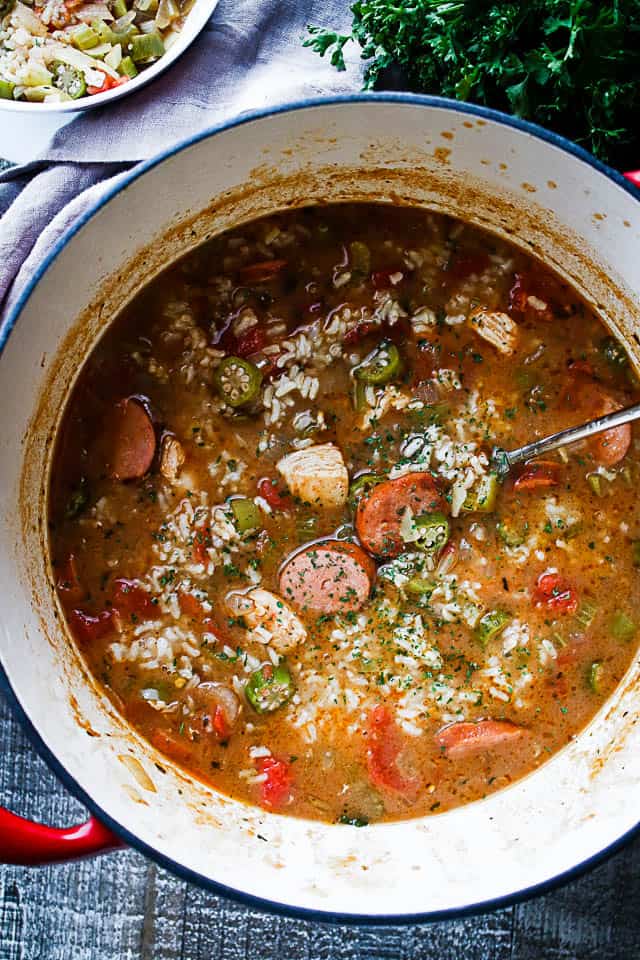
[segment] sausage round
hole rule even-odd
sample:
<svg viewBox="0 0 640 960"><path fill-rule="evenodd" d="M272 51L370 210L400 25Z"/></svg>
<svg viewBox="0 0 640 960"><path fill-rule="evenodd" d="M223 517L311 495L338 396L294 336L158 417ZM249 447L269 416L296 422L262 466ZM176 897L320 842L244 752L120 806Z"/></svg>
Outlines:
<svg viewBox="0 0 640 960"><path fill-rule="evenodd" d="M440 511L444 512L446 505L431 475L423 472L413 472L378 484L360 500L357 508L355 522L357 534L363 546L374 555L388 558L398 556L406 547L401 535L401 524L406 509L410 508L415 516Z"/></svg>
<svg viewBox="0 0 640 960"><path fill-rule="evenodd" d="M108 433L108 451L107 455L109 475L114 479L127 480L139 478L145 475L151 466L156 451L156 437L152 421L143 404L136 397L129 397L118 402L113 409L106 426Z"/></svg>
<svg viewBox="0 0 640 960"><path fill-rule="evenodd" d="M280 593L300 610L329 614L345 611L359 610L368 600L375 577L375 565L369 556L359 547L352 543L334 540L312 544L296 553L287 561L280 574Z"/></svg>

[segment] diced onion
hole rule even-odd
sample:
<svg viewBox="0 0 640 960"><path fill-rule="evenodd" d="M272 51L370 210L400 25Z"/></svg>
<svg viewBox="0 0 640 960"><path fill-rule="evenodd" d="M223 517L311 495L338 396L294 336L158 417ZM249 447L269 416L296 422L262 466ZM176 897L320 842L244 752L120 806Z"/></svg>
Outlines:
<svg viewBox="0 0 640 960"><path fill-rule="evenodd" d="M180 13L178 8L174 0L160 0L155 21L157 27L162 30L167 28L173 21L179 17Z"/></svg>

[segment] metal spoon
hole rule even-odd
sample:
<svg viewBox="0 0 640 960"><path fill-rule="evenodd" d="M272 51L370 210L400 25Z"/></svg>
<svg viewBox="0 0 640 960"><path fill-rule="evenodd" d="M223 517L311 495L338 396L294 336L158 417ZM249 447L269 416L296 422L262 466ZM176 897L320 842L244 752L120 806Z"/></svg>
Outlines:
<svg viewBox="0 0 640 960"><path fill-rule="evenodd" d="M614 412L588 422L556 433L523 446L512 451L506 451L499 447L494 447L491 457L491 469L496 473L500 479L504 479L515 465L535 458L564 446L589 438L596 434L625 424L640 418L640 403Z"/></svg>

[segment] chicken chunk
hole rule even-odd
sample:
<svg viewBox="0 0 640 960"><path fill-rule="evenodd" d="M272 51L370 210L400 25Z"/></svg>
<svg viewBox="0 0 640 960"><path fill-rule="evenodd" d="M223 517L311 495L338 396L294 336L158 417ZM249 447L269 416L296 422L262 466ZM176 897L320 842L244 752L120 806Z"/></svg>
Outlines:
<svg viewBox="0 0 640 960"><path fill-rule="evenodd" d="M163 477L172 482L176 480L185 461L185 455L184 450L177 438L170 434L166 434L162 440L160 455L160 464L159 469Z"/></svg>
<svg viewBox="0 0 640 960"><path fill-rule="evenodd" d="M518 327L508 314L502 312L490 310L482 307L478 307L472 311L467 320L468 325L480 336L492 345L502 354L509 355L514 353L517 345L518 337Z"/></svg>
<svg viewBox="0 0 640 960"><path fill-rule="evenodd" d="M284 655L306 640L307 632L302 622L289 606L280 596L261 588L255 588L244 596L250 601L243 613L244 620L255 635L250 638L258 642L266 643L278 653ZM272 638L266 637L263 631L268 631Z"/></svg>
<svg viewBox="0 0 640 960"><path fill-rule="evenodd" d="M349 482L348 473L340 450L332 442L308 447L288 454L277 463L277 468L292 494L304 502L322 507L331 508L343 506L347 501Z"/></svg>

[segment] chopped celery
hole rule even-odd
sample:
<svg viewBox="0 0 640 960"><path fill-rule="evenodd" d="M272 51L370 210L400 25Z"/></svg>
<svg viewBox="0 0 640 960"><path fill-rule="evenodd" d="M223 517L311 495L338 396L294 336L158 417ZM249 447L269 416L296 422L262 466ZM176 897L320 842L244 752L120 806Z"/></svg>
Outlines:
<svg viewBox="0 0 640 960"><path fill-rule="evenodd" d="M164 44L159 34L154 32L131 37L131 58L136 64L143 63L157 59L163 55L165 51ZM245 364L249 361L243 361Z"/></svg>
<svg viewBox="0 0 640 960"><path fill-rule="evenodd" d="M257 713L262 714L273 712L288 702L294 692L294 684L287 665L283 662L276 666L268 662L252 673L245 687L245 694L249 702Z"/></svg>
<svg viewBox="0 0 640 960"><path fill-rule="evenodd" d="M570 540L574 538L580 534L583 530L583 525L581 521L576 521L567 525L563 532L563 536L565 540Z"/></svg>
<svg viewBox="0 0 640 960"><path fill-rule="evenodd" d="M591 663L588 672L588 680L591 690L595 693L601 693L601 684L603 676L603 666L598 660Z"/></svg>
<svg viewBox="0 0 640 960"><path fill-rule="evenodd" d="M506 627L513 617L507 612L500 609L494 609L484 614L479 620L475 630L476 638L484 648L489 641L499 636Z"/></svg>
<svg viewBox="0 0 640 960"><path fill-rule="evenodd" d="M588 600L583 600L580 604L577 611L574 616L574 621L581 630L586 631L592 624L598 612L598 606L590 601Z"/></svg>
<svg viewBox="0 0 640 960"><path fill-rule="evenodd" d="M96 33L100 41L103 43L115 44L117 40L115 33L108 25L108 24L101 20L92 21L91 27Z"/></svg>
<svg viewBox="0 0 640 960"><path fill-rule="evenodd" d="M367 385L362 380L356 380L355 382L353 394L353 405L356 412L364 412L368 406L366 396Z"/></svg>
<svg viewBox="0 0 640 960"><path fill-rule="evenodd" d="M242 533L258 528L262 526L262 516L259 508L252 499L241 497L237 497L231 500L231 508L234 516L237 529Z"/></svg>
<svg viewBox="0 0 640 960"><path fill-rule="evenodd" d="M624 481L627 486L632 487L633 485L633 474L630 465L625 465L621 471L621 475Z"/></svg>
<svg viewBox="0 0 640 960"><path fill-rule="evenodd" d="M4 80L0 80L0 99L13 99L13 93L16 86L12 83Z"/></svg>
<svg viewBox="0 0 640 960"><path fill-rule="evenodd" d="M602 478L599 474L592 473L587 476L588 483L591 489L596 496L601 497L604 495L604 491L603 487Z"/></svg>
<svg viewBox="0 0 640 960"><path fill-rule="evenodd" d="M402 363L397 346L388 339L383 339L364 359L361 363L356 366L353 371L356 380L362 381L366 384L384 384L397 377L401 371Z"/></svg>
<svg viewBox="0 0 640 960"><path fill-rule="evenodd" d="M73 30L71 34L72 44L77 48L81 50L87 50L97 45L100 40L98 33L86 24L82 24Z"/></svg>
<svg viewBox="0 0 640 960"><path fill-rule="evenodd" d="M435 584L433 581L420 577L413 577L405 584L405 590L409 593L415 596L427 596L431 594L435 588Z"/></svg>
<svg viewBox="0 0 640 960"><path fill-rule="evenodd" d="M499 483L497 474L490 473L480 479L476 484L469 492L462 506L463 512L482 512L491 513L495 508Z"/></svg>
<svg viewBox="0 0 640 960"><path fill-rule="evenodd" d="M349 259L353 272L362 277L368 276L371 269L371 256L369 248L366 244L360 241L353 241L349 246Z"/></svg>
<svg viewBox="0 0 640 960"><path fill-rule="evenodd" d="M615 639L622 641L630 641L635 636L637 629L635 622L623 611L618 610L613 615L610 624L610 632Z"/></svg>
<svg viewBox="0 0 640 960"><path fill-rule="evenodd" d="M361 498L370 492L372 488L383 481L384 477L371 473L365 473L355 478L349 488L349 502L353 510L355 510Z"/></svg>
<svg viewBox="0 0 640 960"><path fill-rule="evenodd" d="M118 69L119 74L133 78L138 75L138 71L131 57L127 56L121 59Z"/></svg>
<svg viewBox="0 0 640 960"><path fill-rule="evenodd" d="M90 56L98 60L102 60L106 61L106 57L110 54L114 47L109 43L102 43L90 49Z"/></svg>
<svg viewBox="0 0 640 960"><path fill-rule="evenodd" d="M158 7L158 0L135 0L133 5L135 9L143 13L152 14L156 14Z"/></svg>
<svg viewBox="0 0 640 960"><path fill-rule="evenodd" d="M115 18L119 19L127 13L127 7L126 0L112 0L112 12Z"/></svg>
<svg viewBox="0 0 640 960"><path fill-rule="evenodd" d="M516 547L520 546L525 542L528 532L528 524L526 521L521 528L517 528L511 524L504 521L499 521L496 528L498 535L505 545L509 547Z"/></svg>

